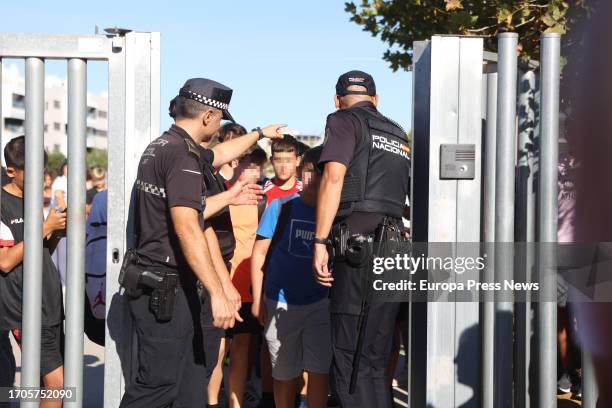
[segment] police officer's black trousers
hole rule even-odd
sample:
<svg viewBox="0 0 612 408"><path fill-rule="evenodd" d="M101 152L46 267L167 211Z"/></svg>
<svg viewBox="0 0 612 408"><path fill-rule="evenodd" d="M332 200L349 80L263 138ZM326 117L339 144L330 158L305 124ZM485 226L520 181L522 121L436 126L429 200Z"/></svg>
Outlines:
<svg viewBox="0 0 612 408"><path fill-rule="evenodd" d="M145 294L128 302L131 315L133 319L138 337L138 371L135 378L127 387L120 406L125 408L190 407L203 407L205 403L205 372L204 365L197 361L198 350L201 346L201 339L193 336L199 329L199 312L192 309L200 302L194 290L179 288L176 301L173 317L170 321L159 323L149 309L149 296Z"/></svg>
<svg viewBox="0 0 612 408"><path fill-rule="evenodd" d="M331 381L334 394L338 397L343 408L392 408L392 400L387 373L396 319L400 303L371 303L363 340L357 383L353 394L349 394L349 389L358 335L358 324L361 305L357 301L361 295L363 283L360 274L360 269L353 268L344 262L335 261L333 269L334 281L330 295L333 359Z"/></svg>

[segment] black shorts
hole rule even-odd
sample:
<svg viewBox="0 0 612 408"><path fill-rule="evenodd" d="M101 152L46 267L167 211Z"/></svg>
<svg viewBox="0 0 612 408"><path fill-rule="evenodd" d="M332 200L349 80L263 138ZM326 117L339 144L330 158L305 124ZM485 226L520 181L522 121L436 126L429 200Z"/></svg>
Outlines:
<svg viewBox="0 0 612 408"><path fill-rule="evenodd" d="M237 334L260 334L263 328L260 324L258 320L253 316L251 312L252 302L247 303L243 303L239 312L240 315L243 320L243 322L236 321L236 322L233 328L226 330L226 337L230 338Z"/></svg>
<svg viewBox="0 0 612 408"><path fill-rule="evenodd" d="M64 335L61 323L53 326L41 326L41 348L40 373L41 377L46 375L63 365L64 343ZM21 347L21 331L18 329L12 329L13 336L20 347Z"/></svg>

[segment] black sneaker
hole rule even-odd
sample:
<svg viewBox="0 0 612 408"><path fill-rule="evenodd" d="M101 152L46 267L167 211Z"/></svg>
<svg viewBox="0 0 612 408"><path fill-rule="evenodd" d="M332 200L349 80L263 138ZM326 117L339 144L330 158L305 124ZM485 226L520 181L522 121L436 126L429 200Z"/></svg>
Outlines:
<svg viewBox="0 0 612 408"><path fill-rule="evenodd" d="M558 392L564 394L568 393L571 391L572 383L570 379L570 376L566 373L565 372L559 380L558 379L557 388Z"/></svg>

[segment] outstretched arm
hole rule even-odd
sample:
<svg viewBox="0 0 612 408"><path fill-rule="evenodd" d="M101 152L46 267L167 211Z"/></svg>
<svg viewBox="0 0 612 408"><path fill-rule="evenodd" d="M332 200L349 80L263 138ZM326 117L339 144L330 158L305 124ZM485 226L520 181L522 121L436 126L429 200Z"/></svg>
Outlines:
<svg viewBox="0 0 612 408"><path fill-rule="evenodd" d="M243 136L215 145L212 149L214 153L213 167L217 168L237 158L254 144L258 141L259 136L258 132L250 132ZM279 130L287 126L284 124L274 124L261 129L264 135L264 136L272 139L278 138L282 138L283 136Z"/></svg>

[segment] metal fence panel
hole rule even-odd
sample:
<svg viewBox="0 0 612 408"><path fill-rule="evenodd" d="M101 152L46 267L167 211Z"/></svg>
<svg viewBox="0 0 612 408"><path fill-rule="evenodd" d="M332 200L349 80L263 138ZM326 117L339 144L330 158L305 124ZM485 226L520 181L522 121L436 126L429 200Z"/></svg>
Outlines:
<svg viewBox="0 0 612 408"><path fill-rule="evenodd" d="M129 380L135 351L133 347L132 328L117 282L122 255L126 247L131 187L135 178L137 160L147 143L159 135L160 89L160 33L143 33L129 32L125 36L0 33L0 69L3 58L26 58L26 153L24 291L22 367L22 386L39 386L40 363L41 286L43 192L41 183L43 172L44 58L68 60L69 103L68 142L70 166L68 193L68 257L65 384L77 389L76 402L65 406L82 406L85 216L86 96L86 60L105 60L109 62L108 210L107 327L105 357L105 406L112 407L118 406L124 387L121 371ZM23 406L37 406L37 403L24 403Z"/></svg>

